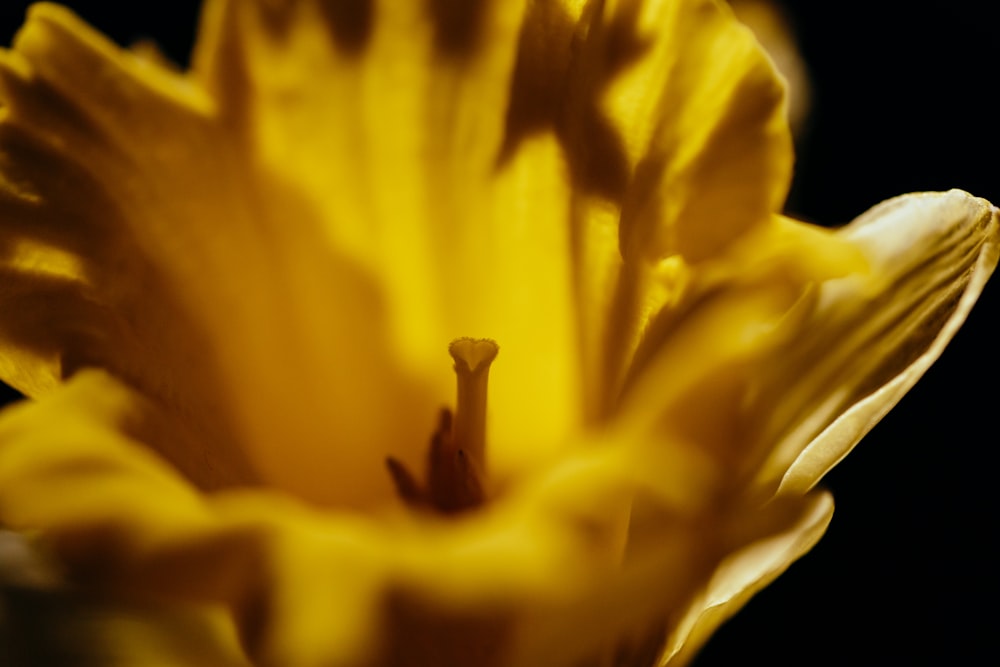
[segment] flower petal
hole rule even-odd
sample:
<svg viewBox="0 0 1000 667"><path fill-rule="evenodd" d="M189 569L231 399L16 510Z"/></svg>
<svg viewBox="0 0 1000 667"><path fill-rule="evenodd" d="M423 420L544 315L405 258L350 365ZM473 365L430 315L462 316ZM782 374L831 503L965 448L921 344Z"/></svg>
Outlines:
<svg viewBox="0 0 1000 667"><path fill-rule="evenodd" d="M453 381L442 354L448 341L463 335L497 339L504 352L491 381L491 447L500 476L532 459L547 458L579 419L578 351L568 253L569 184L563 174L563 159L546 136L535 137L499 158L505 138L512 72L522 29L524 2L475 2L371 3L372 20L327 13L328 2L294 2L278 10L265 3L218 2L209 7L194 71L219 101L222 117L241 130L269 181L286 184L314 210L329 244L378 278L387 335L386 345L398 362L428 380L428 402L447 403ZM413 417L427 432L408 436L421 445L429 432L436 405ZM403 458L416 463L420 452L412 443ZM278 463L301 465L284 450ZM288 210L278 193L280 211Z"/></svg>
<svg viewBox="0 0 1000 667"><path fill-rule="evenodd" d="M577 190L572 208L577 285L588 387L593 395L587 397L588 411L598 419L610 414L634 352L652 316L675 302L684 283L683 267L713 257L750 230L766 225L784 201L791 175L792 151L785 115L783 84L750 32L736 21L727 5L709 0L587 3L571 43L574 56L565 67L565 79L544 92L541 83L533 87L539 98L567 96L555 126L564 143ZM541 41L540 54L558 64L551 45ZM618 236L617 248L606 241L609 234ZM586 187L592 180L605 184L602 188Z"/></svg>
<svg viewBox="0 0 1000 667"><path fill-rule="evenodd" d="M381 569L378 547L369 552L358 529L332 524L317 532L307 512L278 499L238 495L203 498L141 445L113 428L134 408L136 394L101 372L84 371L46 400L7 409L0 423L0 521L12 527L37 531L75 584L129 600L225 606L239 627L241 640L251 653L274 650L288 658L274 664L312 665L320 648L330 657L342 656L326 664L354 664L344 658L364 650L373 611L364 605L375 602L372 573ZM255 645L272 626L279 626L277 649ZM315 638L320 630L330 638L330 646L316 647ZM332 592L326 596L315 594L329 584ZM304 634L314 642L297 646Z"/></svg>
<svg viewBox="0 0 1000 667"><path fill-rule="evenodd" d="M486 617L487 629L519 607L559 591L571 590L594 575L594 566L608 561L594 540L593 523L567 523L566 508L557 513L517 511L461 524L414 523L410 517L384 523L333 515L321 517L285 499L267 494L231 493L202 498L163 465L143 446L109 428L133 408L135 394L101 372L82 371L61 390L41 402L12 408L0 419L0 518L6 525L38 531L76 584L133 600L181 601L187 604L225 605L231 611L249 655L268 664L323 665L366 665L381 652L409 646L414 605L429 612L422 620ZM382 615L392 600L401 600L403 618ZM589 466L586 475L603 474L602 466ZM380 624L400 623L395 635ZM592 496L582 499L598 510Z"/></svg>
<svg viewBox="0 0 1000 667"><path fill-rule="evenodd" d="M770 534L729 555L716 570L708 584L681 617L668 639L667 646L659 664L674 667L688 664L718 627L737 612L758 592L775 580L794 562L810 550L824 534L833 514L833 501L828 493L812 494L809 509L801 515L798 522L788 526L784 532Z"/></svg>
<svg viewBox="0 0 1000 667"><path fill-rule="evenodd" d="M310 213L289 204L278 213L256 183L255 161L228 126L220 124L213 102L197 84L137 55L118 50L61 7L38 5L4 60L3 77L7 107L3 148L17 188L8 199L18 208L3 217L15 249L25 242L80 265L88 289L69 293L66 308L55 314L40 305L51 291L43 284L28 282L16 294L25 314L11 346L19 348L18 373L43 363L40 387L86 364L107 367L169 406L218 443L219 458L241 470L257 468L265 479L320 501L349 500L356 503L392 493L382 469L383 447L416 450L422 445L439 402L396 366L384 334L379 288L372 279L323 241ZM49 333L46 326L64 314L66 322ZM73 177L65 182L46 177L53 171ZM394 409L400 419L382 419L383 409ZM35 341L51 344L40 353L29 347ZM340 470L341 484L330 483L331 470ZM329 405L340 405L344 411L330 416ZM277 233L281 221L294 228Z"/></svg>
<svg viewBox="0 0 1000 667"><path fill-rule="evenodd" d="M0 331L2 377L30 395L43 395L82 366L106 367L171 412L176 434L185 430L214 442L211 450L167 452L167 456L205 486L253 481L256 477L235 443L211 364L202 363L212 353L203 328L189 316L166 265L180 255L191 258L175 231L147 221L167 222L152 198L143 206L145 182L137 169L142 144L150 162L178 160L179 149L152 139L170 119L195 117L199 97L171 74L136 56L117 52L65 10L51 5L38 5L18 38L15 50L0 54L0 86L6 106L0 128L0 265L5 316ZM88 98L100 89L113 111ZM183 438L170 445L179 448L192 438Z"/></svg>
<svg viewBox="0 0 1000 667"><path fill-rule="evenodd" d="M644 438L669 448L680 442L692 442L715 461L722 485L739 489L744 482L738 470L750 456L751 450L743 424L746 403L758 369L778 359L814 306L817 283L864 267L857 251L828 232L777 217L771 223L747 235L717 257L688 272L681 296L674 303L651 318L625 380L614 421L632 438Z"/></svg>
<svg viewBox="0 0 1000 667"><path fill-rule="evenodd" d="M757 475L757 484L786 493L801 493L810 488L870 430L936 360L968 314L997 263L1000 216L997 209L985 201L956 190L945 193L926 193L896 198L880 204L837 233L859 249L868 260L870 271L827 282L820 287L816 307L785 351L755 371L754 399L746 411L755 417L744 428L753 435L754 446L768 459Z"/></svg>
<svg viewBox="0 0 1000 667"><path fill-rule="evenodd" d="M661 637L664 620L697 590L720 559L750 543L789 530L808 509L796 501L726 523L702 515L712 494L695 456L685 459L680 449L654 471L635 460L645 448L627 444L596 446L528 482L484 511L450 523L408 514L374 520L339 514L318 515L285 497L263 492L222 492L202 497L167 468L144 446L112 428L134 409L136 394L102 372L84 371L41 402L10 408L0 419L0 522L37 533L76 585L131 604L180 605L228 610L249 659L267 664L333 665L389 664L403 654L416 664L465 664L488 648L480 664L572 664L571 660L625 647L654 629ZM631 543L624 562L618 528L630 498L642 498L641 512L632 511L633 535L651 538ZM552 638L585 630L586 639L571 651L553 653ZM608 604L620 610L614 623L605 623ZM447 635L444 646L427 639Z"/></svg>
<svg viewBox="0 0 1000 667"><path fill-rule="evenodd" d="M613 664L639 667L654 664L656 655L673 657L689 638L706 639L700 633L713 625L715 606L742 603L759 589L751 584L758 578L775 577L820 537L832 511L832 501L822 493L803 499L789 499L765 508L741 508L728 518L712 523L713 545L698 542L667 545L659 534L643 553L633 554L619 573L582 589L582 595L568 597L556 612L536 612L529 625L531 630L522 639L531 650L511 663L556 665L603 664L614 656Z"/></svg>
<svg viewBox="0 0 1000 667"><path fill-rule="evenodd" d="M780 87L749 35L711 1L563 7L556 23L509 2L417 3L385 12L374 2L333 5L307 0L282 5L217 1L207 5L193 77L180 76L139 55L120 52L59 7L37 6L5 64L11 212L14 221L39 208L47 224L8 226L11 240L76 265L59 328L35 304L53 288L30 281L11 298L25 316L8 336L15 361L2 370L25 388L42 390L81 364L107 367L203 426L222 422L213 439L241 442L223 455L264 480L318 502L369 503L392 493L379 463L387 454L415 463L440 404L449 402L451 378L436 354L455 336L491 336L501 341L506 366L495 375L492 438L501 475L553 454L585 410L595 419L606 413L636 336L638 302L652 295L646 267L625 272L615 296L606 292L620 266L613 240L615 216L570 190L597 178L570 148L588 145L586 127L604 127L608 148L620 152L618 184L592 190L627 198L621 247L702 255L742 231L785 190L777 155L785 146L769 114L780 114ZM556 115L549 137L525 138L517 101L533 89L518 74L545 63L531 47L552 37L573 93L566 110L591 118L583 124ZM659 163L666 151L681 157L701 151L738 153L737 170L707 173L696 161L672 161L662 175L624 190L632 162ZM769 102L746 116L735 106L699 104L760 88ZM685 210L736 200L742 205L707 226ZM647 201L662 185L685 205L662 213ZM702 231L682 232L683 246L662 246L682 214ZM40 174L55 169L73 176L67 189L56 192ZM707 134L669 129L704 117ZM757 189L764 178L767 206L737 193ZM149 348L165 363L144 369L138 361ZM680 38L695 21L706 41ZM110 349L138 351L114 363ZM672 53L680 69L655 64ZM39 169L22 175L34 151ZM604 321L627 323L602 333ZM585 397L580 386L600 389Z"/></svg>
<svg viewBox="0 0 1000 667"><path fill-rule="evenodd" d="M626 259L643 257L655 260L678 253L691 263L710 257L750 228L763 224L783 205L791 177L792 145L786 115L784 85L765 53L748 29L737 22L726 5L714 2L644 2L636 20L650 52L633 71L611 90L609 103L632 129L628 140L642 152L623 212L621 230L622 252ZM625 9L636 3L622 3Z"/></svg>
<svg viewBox="0 0 1000 667"><path fill-rule="evenodd" d="M236 640L230 620L217 610L115 603L94 599L74 590L19 587L5 587L0 590L0 654L20 665L145 665L151 667L249 667Z"/></svg>
<svg viewBox="0 0 1000 667"><path fill-rule="evenodd" d="M804 493L884 415L937 357L967 314L997 261L997 215L992 205L961 192L909 196L887 202L835 234L786 220L749 235L725 253L694 270L682 301L653 320L627 379L619 416L621 428L666 443L697 441L734 485L769 498L775 491Z"/></svg>

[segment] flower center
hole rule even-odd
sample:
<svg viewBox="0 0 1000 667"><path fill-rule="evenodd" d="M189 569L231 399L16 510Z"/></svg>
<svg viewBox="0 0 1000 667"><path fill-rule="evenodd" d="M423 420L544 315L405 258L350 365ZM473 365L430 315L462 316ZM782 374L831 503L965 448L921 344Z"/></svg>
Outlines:
<svg viewBox="0 0 1000 667"><path fill-rule="evenodd" d="M450 343L449 352L453 359L457 382L457 395L454 415L449 408L442 408L437 426L431 438L426 465L425 483L421 484L402 462L392 457L387 457L386 464L399 495L408 505L448 514L456 513L477 507L485 501L485 444L488 368L500 350L495 341L488 339L459 338Z"/></svg>

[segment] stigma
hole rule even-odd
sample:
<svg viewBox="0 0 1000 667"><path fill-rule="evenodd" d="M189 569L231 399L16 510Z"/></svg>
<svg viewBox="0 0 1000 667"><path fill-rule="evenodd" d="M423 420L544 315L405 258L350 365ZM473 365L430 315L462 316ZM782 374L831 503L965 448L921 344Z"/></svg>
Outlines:
<svg viewBox="0 0 1000 667"><path fill-rule="evenodd" d="M408 505L445 514L453 514L475 508L483 504L487 498L486 483L486 421L488 376L490 366L500 350L495 341L488 339L460 338L452 341L448 349L454 363L457 385L455 411L445 408L440 411L437 425L431 437L428 451L424 484L420 483L402 462L392 457L386 459L387 468L400 498Z"/></svg>

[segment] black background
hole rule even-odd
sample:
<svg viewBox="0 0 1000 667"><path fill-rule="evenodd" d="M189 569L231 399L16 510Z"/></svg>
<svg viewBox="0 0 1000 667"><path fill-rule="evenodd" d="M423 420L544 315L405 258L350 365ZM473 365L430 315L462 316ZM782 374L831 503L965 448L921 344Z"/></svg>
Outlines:
<svg viewBox="0 0 1000 667"><path fill-rule="evenodd" d="M993 343L999 335L1000 287L993 283L943 358L868 438L824 482L834 492L838 508L830 530L820 545L720 631L696 662L699 667L741 662L786 665L977 664L995 658L1000 547L996 545L997 511L995 461L999 367ZM814 96L810 123L799 143L796 176L788 211L824 225L845 222L881 200L903 192L959 187L999 203L997 107L992 98L996 87L998 10L995 3L960 0L915 3L878 0L825 2L807 0L785 3L811 74ZM131 3L71 2L84 17L123 44L151 35L176 60L184 60L193 38L198 2L170 1ZM0 12L0 42L8 43L27 3L5 1Z"/></svg>

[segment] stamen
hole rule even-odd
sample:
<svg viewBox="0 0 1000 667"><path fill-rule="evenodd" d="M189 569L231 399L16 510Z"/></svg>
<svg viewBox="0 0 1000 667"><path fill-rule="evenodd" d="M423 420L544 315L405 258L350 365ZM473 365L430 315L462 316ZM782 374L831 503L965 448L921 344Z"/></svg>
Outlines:
<svg viewBox="0 0 1000 667"><path fill-rule="evenodd" d="M427 506L441 513L453 513L476 507L485 501L485 448L488 368L500 350L494 340L462 338L452 342L449 348L457 378L457 397L455 414L446 408L441 411L438 425L432 437L428 453L425 490L400 461L392 457L386 459L388 470L401 499L410 506Z"/></svg>
<svg viewBox="0 0 1000 667"><path fill-rule="evenodd" d="M453 439L457 447L464 450L477 467L485 470L485 447L487 390L489 367L498 354L499 348L495 341L488 339L459 338L449 345L449 352L455 362L454 367L457 378L457 397Z"/></svg>

